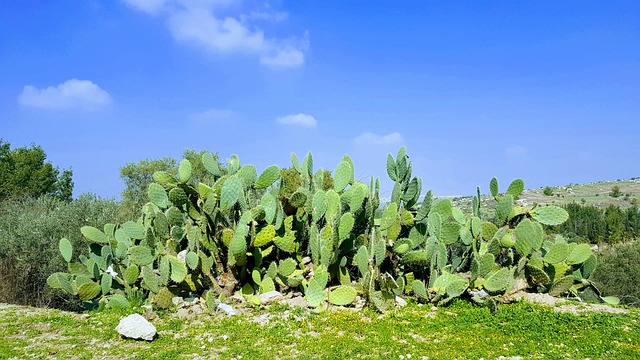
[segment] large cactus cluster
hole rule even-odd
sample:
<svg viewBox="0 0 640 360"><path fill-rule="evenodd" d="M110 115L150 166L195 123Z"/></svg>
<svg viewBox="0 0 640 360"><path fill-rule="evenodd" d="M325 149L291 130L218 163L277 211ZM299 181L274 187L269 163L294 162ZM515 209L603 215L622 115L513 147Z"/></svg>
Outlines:
<svg viewBox="0 0 640 360"><path fill-rule="evenodd" d="M487 300L476 295L482 290L490 296L509 293L518 278L525 279L530 290L558 295L592 286L588 279L595 266L595 259L588 245L569 244L560 237L545 236L542 225L557 225L567 220L567 212L554 206L528 208L517 205L516 200L524 188L522 180L513 181L504 194L499 194L497 180L491 180L490 191L497 202L495 219L481 219L479 188L472 215L466 215L448 199L434 199L430 191L421 197L422 183L419 177L412 177L412 166L403 146L395 158L390 154L387 159L387 172L394 184L391 200L379 213L379 180L372 178L369 184L354 180L354 165L346 154L333 172L314 168L312 154L308 153L301 163L294 153L291 157L291 168L270 165L259 174L253 165L242 165L234 154L224 167L205 152L202 163L214 181L208 185L191 181L191 164L187 159L180 162L177 176L157 171L148 189L149 202L143 207L140 219L120 224L106 224L102 229L86 226L80 230L91 243L89 255L75 255L69 240L60 239L60 252L68 263L68 272L51 274L47 283L92 304L102 303L109 307L128 307L133 299L145 299L159 307L171 307L173 296L203 296L209 301L234 294L245 296L252 302L259 301L258 294L275 290L303 292L311 306L318 307L327 302L337 305L350 305L359 294L381 311L392 305L396 296L413 295L421 301L445 302L463 295L480 302Z"/></svg>

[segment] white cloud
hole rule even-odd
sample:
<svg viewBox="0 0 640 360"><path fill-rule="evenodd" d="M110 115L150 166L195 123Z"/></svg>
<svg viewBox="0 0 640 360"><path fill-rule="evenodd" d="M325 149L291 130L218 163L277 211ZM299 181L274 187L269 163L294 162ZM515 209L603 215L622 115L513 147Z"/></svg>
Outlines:
<svg viewBox="0 0 640 360"><path fill-rule="evenodd" d="M313 116L301 113L297 114L293 114L276 118L276 122L282 125L293 125L307 127L314 127L317 125L317 121Z"/></svg>
<svg viewBox="0 0 640 360"><path fill-rule="evenodd" d="M165 14L168 28L175 39L179 41L189 42L203 47L211 52L224 54L241 53L256 55L260 58L261 63L268 66L281 67L296 67L304 64L304 53L308 47L308 41L306 37L302 39L282 39L266 37L263 31L251 22L258 21L280 22L286 20L288 14L284 12L264 11L253 11L247 15L240 13L235 16L220 16L222 8L230 8L226 13L236 13L240 11L242 1L238 0L123 0L129 5L150 15Z"/></svg>
<svg viewBox="0 0 640 360"><path fill-rule="evenodd" d="M22 92L18 97L18 102L21 106L37 108L48 110L56 110L75 109L90 110L107 105L112 102L109 94L91 81L72 79L55 86L51 86L43 89L38 89L30 85L25 86Z"/></svg>
<svg viewBox="0 0 640 360"><path fill-rule="evenodd" d="M370 132L366 132L358 136L354 139L354 143L358 145L389 145L401 144L405 141L402 136L399 132L395 132L384 135L379 135Z"/></svg>
<svg viewBox="0 0 640 360"><path fill-rule="evenodd" d="M211 109L204 112L200 113L193 114L189 117L192 122L196 124L221 123L227 123L235 121L238 119L238 115L234 112L230 110L224 109Z"/></svg>

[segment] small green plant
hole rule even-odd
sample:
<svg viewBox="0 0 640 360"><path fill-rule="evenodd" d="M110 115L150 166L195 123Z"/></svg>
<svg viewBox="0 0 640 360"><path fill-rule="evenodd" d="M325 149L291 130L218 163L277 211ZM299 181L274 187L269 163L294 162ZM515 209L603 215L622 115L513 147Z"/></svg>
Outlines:
<svg viewBox="0 0 640 360"><path fill-rule="evenodd" d="M598 268L594 274L593 279L599 289L604 293L618 296L623 303L636 306L640 306L640 279L637 274L640 274L640 241L636 241L628 244L619 244L612 247L610 253L599 258Z"/></svg>
<svg viewBox="0 0 640 360"><path fill-rule="evenodd" d="M552 196L554 192L553 188L546 186L543 190L543 194L546 196Z"/></svg>
<svg viewBox="0 0 640 360"><path fill-rule="evenodd" d="M609 192L609 196L616 198L622 196L622 193L619 186L618 185L614 185L616 186L613 186L610 193Z"/></svg>

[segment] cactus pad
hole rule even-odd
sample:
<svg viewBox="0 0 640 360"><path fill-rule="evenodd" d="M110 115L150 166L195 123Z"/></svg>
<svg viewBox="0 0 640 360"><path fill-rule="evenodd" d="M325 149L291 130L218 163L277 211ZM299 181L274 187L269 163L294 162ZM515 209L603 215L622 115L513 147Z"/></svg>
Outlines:
<svg viewBox="0 0 640 360"><path fill-rule="evenodd" d="M174 295L167 287L163 287L154 295L152 300L153 304L162 309L167 309L172 307L173 305L172 299Z"/></svg>
<svg viewBox="0 0 640 360"><path fill-rule="evenodd" d="M484 283L485 289L490 292L497 292L504 291L512 279L513 277L509 268L502 268L495 272L489 274Z"/></svg>
<svg viewBox="0 0 640 360"><path fill-rule="evenodd" d="M66 273L57 272L50 275L47 279L47 284L52 288L56 289L60 289L64 291L69 294L73 294L73 288L72 284L70 280L70 275Z"/></svg>
<svg viewBox="0 0 640 360"><path fill-rule="evenodd" d="M123 224L122 223L122 228L127 235L129 237L133 239L138 239L139 240L144 238L145 230L143 226L142 225L132 221L129 221Z"/></svg>
<svg viewBox="0 0 640 360"><path fill-rule="evenodd" d="M271 225L266 225L268 226L263 227L256 236L254 242L254 246L260 247L269 244L274 238L276 234L275 226Z"/></svg>
<svg viewBox="0 0 640 360"><path fill-rule="evenodd" d="M350 235L354 225L355 221L353 214L349 212L343 215L340 220L338 229L339 239L341 241L347 239Z"/></svg>
<svg viewBox="0 0 640 360"><path fill-rule="evenodd" d="M495 177L491 179L490 184L490 192L491 194L494 198L498 196L499 190L498 180Z"/></svg>
<svg viewBox="0 0 640 360"><path fill-rule="evenodd" d="M157 206L162 209L166 208L169 204L169 200L167 195L163 187L156 183L151 183L148 187L147 194L150 201Z"/></svg>
<svg viewBox="0 0 640 360"><path fill-rule="evenodd" d="M93 299L100 294L101 290L102 290L101 286L94 282L87 282L82 284L78 288L78 295L80 299L85 301Z"/></svg>
<svg viewBox="0 0 640 360"><path fill-rule="evenodd" d="M177 283L181 283L186 277L188 272L185 264L176 257L171 255L167 255L167 257L171 266L171 274L170 276L171 280Z"/></svg>
<svg viewBox="0 0 640 360"><path fill-rule="evenodd" d="M515 179L509 186L506 192L506 194L510 195L514 198L518 197L522 192L524 189L524 181L521 179Z"/></svg>
<svg viewBox="0 0 640 360"><path fill-rule="evenodd" d="M306 297L308 302L311 307L318 307L325 299L325 295L324 288L315 278L310 281L306 291Z"/></svg>
<svg viewBox="0 0 640 360"><path fill-rule="evenodd" d="M108 237L100 230L94 227L90 226L83 226L81 229L81 233L82 233L84 237L93 242L98 243L108 243L109 241Z"/></svg>
<svg viewBox="0 0 640 360"><path fill-rule="evenodd" d="M551 225L549 226L559 225L563 223L567 220L569 215L566 210L557 206L553 205L538 207L531 212L532 217L537 221L545 225Z"/></svg>
<svg viewBox="0 0 640 360"><path fill-rule="evenodd" d="M227 179L222 187L220 199L220 206L221 210L225 211L229 209L238 202L242 193L243 184L240 178L234 176Z"/></svg>
<svg viewBox="0 0 640 360"><path fill-rule="evenodd" d="M59 250L62 256L66 262L70 262L71 260L73 249L71 242L67 239L66 238L62 238L59 242Z"/></svg>
<svg viewBox="0 0 640 360"><path fill-rule="evenodd" d="M530 265L526 265L525 270L525 274L529 281L534 284L541 284L539 285L547 284L551 281L547 273L539 267Z"/></svg>
<svg viewBox="0 0 640 360"><path fill-rule="evenodd" d="M569 254L569 245L564 242L557 242L552 245L549 250L544 257L545 261L550 264L556 264L565 261L565 260Z"/></svg>
<svg viewBox="0 0 640 360"><path fill-rule="evenodd" d="M549 291L549 295L554 296L559 296L564 293L570 290L573 285L574 281L574 277L572 276L565 276L553 283Z"/></svg>
<svg viewBox="0 0 640 360"><path fill-rule="evenodd" d="M331 304L340 306L344 306L350 304L354 302L357 295L357 291L351 286L347 285L340 285L329 293L328 299Z"/></svg>
<svg viewBox="0 0 640 360"><path fill-rule="evenodd" d="M353 168L349 162L345 161L341 161L341 162L337 167L335 171L334 180L334 190L337 192L342 192L345 188L352 180L354 176L353 172Z"/></svg>
<svg viewBox="0 0 640 360"><path fill-rule="evenodd" d="M571 265L574 264L580 264L584 262L592 256L591 247L587 244L579 244L574 247L569 254L566 259L566 263Z"/></svg>

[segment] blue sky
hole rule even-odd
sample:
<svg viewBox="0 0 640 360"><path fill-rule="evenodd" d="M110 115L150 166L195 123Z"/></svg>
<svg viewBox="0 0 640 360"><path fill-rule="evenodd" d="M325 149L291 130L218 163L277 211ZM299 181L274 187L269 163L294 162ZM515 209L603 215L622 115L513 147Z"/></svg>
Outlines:
<svg viewBox="0 0 640 360"><path fill-rule="evenodd" d="M416 174L423 178L423 187L439 195L471 194L479 184L486 193L489 179L495 175L505 187L513 178L523 177L528 188L640 176L640 1L360 1L146 0L44 1L3 1L0 21L0 137L14 146L42 145L55 166L74 169L75 195L89 191L105 197L117 197L123 188L118 169L129 161L180 155L185 148L218 152L225 159L234 154L261 170L271 164L288 165L290 152L313 153L315 167L334 169L346 152L355 162L356 177L366 180L373 174L381 177L385 194L392 190L384 169L387 154L406 144Z"/></svg>

